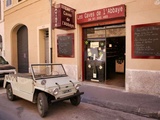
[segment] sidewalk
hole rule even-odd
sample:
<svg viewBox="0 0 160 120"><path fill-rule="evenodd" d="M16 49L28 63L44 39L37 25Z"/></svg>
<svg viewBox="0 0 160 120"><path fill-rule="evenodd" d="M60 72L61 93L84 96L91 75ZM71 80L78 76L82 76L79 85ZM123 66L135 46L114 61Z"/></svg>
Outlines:
<svg viewBox="0 0 160 120"><path fill-rule="evenodd" d="M107 87L107 85L102 85L98 83L82 82L82 87L81 85L80 91L84 91L84 95L82 95L82 102L84 102L96 105L103 107L109 108L110 109L117 110L121 111L138 115L153 118L160 119L160 97L150 95L131 93L127 92L123 89L119 89L112 87Z"/></svg>

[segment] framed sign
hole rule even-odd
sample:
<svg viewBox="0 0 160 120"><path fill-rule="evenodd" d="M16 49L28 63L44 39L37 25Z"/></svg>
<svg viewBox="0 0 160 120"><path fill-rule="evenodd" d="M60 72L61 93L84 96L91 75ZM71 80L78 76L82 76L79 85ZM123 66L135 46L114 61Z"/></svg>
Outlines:
<svg viewBox="0 0 160 120"><path fill-rule="evenodd" d="M134 25L132 27L132 58L139 58L156 59L160 59L160 23L152 23L148 24Z"/></svg>
<svg viewBox="0 0 160 120"><path fill-rule="evenodd" d="M57 4L56 6L52 6L52 12L53 10L52 15L52 28L56 28L68 30L73 29L75 29L75 9L74 9L63 4Z"/></svg>
<svg viewBox="0 0 160 120"><path fill-rule="evenodd" d="M61 34L57 35L57 49L58 57L74 57L74 34L72 33L68 34Z"/></svg>
<svg viewBox="0 0 160 120"><path fill-rule="evenodd" d="M96 10L92 11L90 11L82 13L77 14L77 22L78 24L82 24L96 21L100 21L110 19L117 18L121 18L126 16L126 7L123 3L122 5L115 6L101 9Z"/></svg>

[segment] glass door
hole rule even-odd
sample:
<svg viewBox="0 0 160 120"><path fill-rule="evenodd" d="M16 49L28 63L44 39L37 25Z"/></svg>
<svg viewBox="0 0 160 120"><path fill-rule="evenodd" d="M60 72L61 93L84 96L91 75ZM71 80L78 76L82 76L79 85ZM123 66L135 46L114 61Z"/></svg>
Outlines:
<svg viewBox="0 0 160 120"><path fill-rule="evenodd" d="M85 32L85 39L84 43L85 53L84 57L85 75L85 80L92 81L100 82L104 82L105 80L105 69L106 51L106 46L105 31L104 27L100 27L98 28L89 28L84 30Z"/></svg>

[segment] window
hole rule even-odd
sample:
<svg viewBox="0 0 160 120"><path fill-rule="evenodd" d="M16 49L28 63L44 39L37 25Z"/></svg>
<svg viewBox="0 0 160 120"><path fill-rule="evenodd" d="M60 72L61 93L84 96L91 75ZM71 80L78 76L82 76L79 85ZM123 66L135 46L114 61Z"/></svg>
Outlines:
<svg viewBox="0 0 160 120"><path fill-rule="evenodd" d="M18 0L18 2L21 2L23 0Z"/></svg>
<svg viewBox="0 0 160 120"><path fill-rule="evenodd" d="M7 7L11 5L12 4L12 0L6 0L6 5Z"/></svg>

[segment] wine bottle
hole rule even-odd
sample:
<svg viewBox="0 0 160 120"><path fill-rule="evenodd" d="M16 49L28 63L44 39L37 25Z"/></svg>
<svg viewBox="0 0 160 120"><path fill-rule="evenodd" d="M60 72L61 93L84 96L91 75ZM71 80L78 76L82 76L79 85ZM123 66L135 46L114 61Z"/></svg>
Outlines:
<svg viewBox="0 0 160 120"><path fill-rule="evenodd" d="M93 71L93 78L97 78L97 73L96 66L94 64Z"/></svg>

